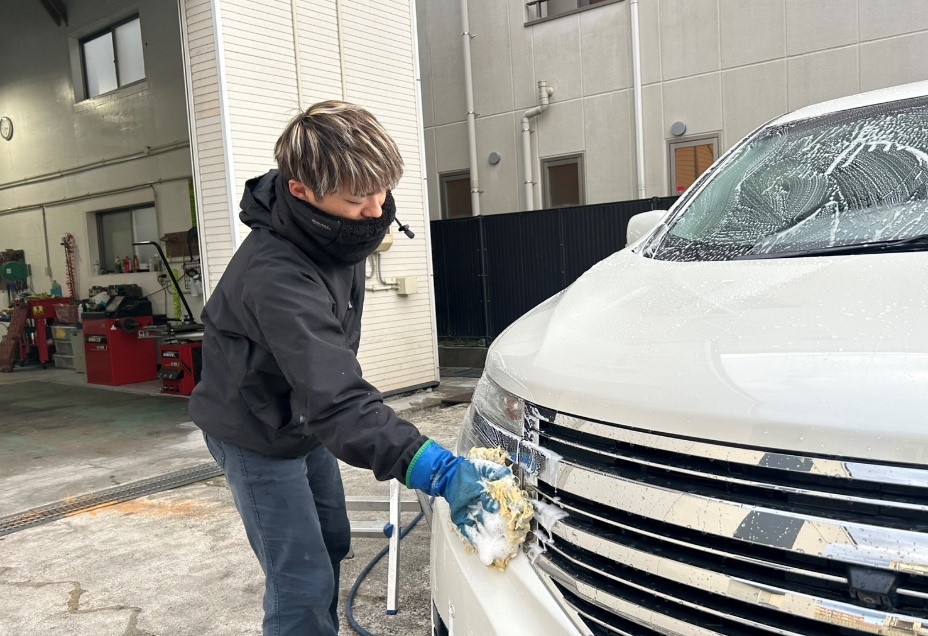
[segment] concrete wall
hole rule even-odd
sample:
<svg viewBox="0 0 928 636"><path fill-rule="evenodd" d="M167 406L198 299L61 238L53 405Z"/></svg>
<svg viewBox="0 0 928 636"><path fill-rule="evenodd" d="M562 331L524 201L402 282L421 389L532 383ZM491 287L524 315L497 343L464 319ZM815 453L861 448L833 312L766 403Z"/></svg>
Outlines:
<svg viewBox="0 0 928 636"><path fill-rule="evenodd" d="M136 283L148 294L161 288L155 274L98 275L90 270L97 250L93 212L145 204L156 205L159 233L184 231L192 227L188 185L191 174L179 25L176 5L155 0L72 0L67 3L69 24L57 27L38 1L10 3L0 26L0 116L8 116L14 121L14 136L10 141L0 140L0 249L23 248L32 267L36 291L49 291L52 277L65 287L65 253L59 242L66 232L74 235L77 242L77 270L79 295L86 297L89 286ZM79 39L134 13L140 16L145 58L145 80L92 99L75 101L74 72ZM151 296L157 311L165 311L162 293ZM196 314L203 303L191 298Z"/></svg>
<svg viewBox="0 0 928 636"><path fill-rule="evenodd" d="M718 135L722 152L759 124L801 106L862 91L928 78L923 52L928 44L928 17L923 0L706 0L639 0L647 195L670 195L668 141ZM469 0L479 171L482 213L512 212L524 206L519 130L522 111L535 105L536 81L545 80L556 89L550 109L533 123L533 173L538 176L538 157L583 153L587 203L636 198L629 11L628 2L605 3L527 26L523 0ZM417 0L430 209L434 218L440 217L439 173L468 169L460 15L455 6ZM677 120L688 125L683 138L672 138L669 127ZM492 167L486 160L491 151L501 154L502 162ZM535 201L540 201L540 184L536 184Z"/></svg>
<svg viewBox="0 0 928 636"><path fill-rule="evenodd" d="M345 99L368 107L396 139L406 164L405 176L394 193L400 218L417 234L413 242L400 235L382 258L383 277L416 276L420 292L402 297L394 291L368 291L359 357L367 378L384 392L438 381L438 362L423 165L419 100L417 93L414 14L409 0L349 2L330 0L270 0L258 4L247 0L182 0L196 119L194 129L197 181L201 195L204 232L209 238L206 256L209 284L214 287L234 250L249 230L235 219L245 181L274 167L273 146L287 121L303 107L324 99Z"/></svg>

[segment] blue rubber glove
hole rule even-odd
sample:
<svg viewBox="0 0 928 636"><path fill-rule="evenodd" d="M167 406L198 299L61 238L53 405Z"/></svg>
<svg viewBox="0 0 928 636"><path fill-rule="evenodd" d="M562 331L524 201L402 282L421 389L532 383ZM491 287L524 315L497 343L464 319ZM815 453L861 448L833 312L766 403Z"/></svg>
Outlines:
<svg viewBox="0 0 928 636"><path fill-rule="evenodd" d="M466 527L475 525L483 511L492 512L498 511L499 505L487 492L483 482L501 479L512 474L509 468L486 461L475 462L455 455L433 440L429 440L422 446L413 459L407 471L406 487L418 489L434 496L441 496L448 502L453 523L467 536Z"/></svg>

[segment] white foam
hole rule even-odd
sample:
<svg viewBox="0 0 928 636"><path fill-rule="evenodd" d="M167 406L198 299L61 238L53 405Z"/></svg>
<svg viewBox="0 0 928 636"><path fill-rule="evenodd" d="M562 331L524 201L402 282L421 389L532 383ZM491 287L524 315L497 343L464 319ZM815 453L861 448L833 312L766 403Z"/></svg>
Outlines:
<svg viewBox="0 0 928 636"><path fill-rule="evenodd" d="M525 537L513 537L508 526L508 521L501 512L491 512L482 507L482 503L478 501L471 505L468 510L468 518L474 521L474 525L464 527L463 533L465 538L475 550L481 562L487 566L505 563L518 553L518 549ZM501 482L512 488L518 489L519 485L514 476L510 475L494 482ZM474 464L491 468L500 468L499 464L487 460L471 459Z"/></svg>
<svg viewBox="0 0 928 636"><path fill-rule="evenodd" d="M526 555L532 563L542 554L547 551L548 546L554 543L553 532L553 526L569 514L556 505L538 501L533 501L535 511L534 518L539 526L532 531L538 542L526 548Z"/></svg>
<svg viewBox="0 0 928 636"><path fill-rule="evenodd" d="M532 501L535 508L535 513L534 517L538 524L547 531L550 539L554 525L569 514L556 505L541 501Z"/></svg>
<svg viewBox="0 0 928 636"><path fill-rule="evenodd" d="M507 537L506 523L500 513L484 513L482 522L468 528L468 537L475 549L480 560L484 565L489 566L498 560L504 561L516 552L518 546L510 543Z"/></svg>

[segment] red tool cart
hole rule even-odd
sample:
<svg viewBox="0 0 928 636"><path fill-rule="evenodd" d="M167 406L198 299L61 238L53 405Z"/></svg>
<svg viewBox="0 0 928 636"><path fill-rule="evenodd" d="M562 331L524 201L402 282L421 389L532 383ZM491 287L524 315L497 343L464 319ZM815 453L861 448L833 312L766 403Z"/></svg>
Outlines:
<svg viewBox="0 0 928 636"><path fill-rule="evenodd" d="M44 366L51 361L54 348L50 326L55 322L57 305L72 305L72 298L28 298L26 302L28 310L27 317L27 324L24 329L20 345L19 359L23 363L35 360ZM35 351L35 356L31 355Z"/></svg>

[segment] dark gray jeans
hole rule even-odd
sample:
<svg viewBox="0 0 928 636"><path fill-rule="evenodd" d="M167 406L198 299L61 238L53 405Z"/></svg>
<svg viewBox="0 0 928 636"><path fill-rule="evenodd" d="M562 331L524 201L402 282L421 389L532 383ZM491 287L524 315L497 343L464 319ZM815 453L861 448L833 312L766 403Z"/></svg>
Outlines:
<svg viewBox="0 0 928 636"><path fill-rule="evenodd" d="M302 458L290 459L264 456L204 434L207 446L226 476L235 505L242 519L251 546L266 576L263 631L264 636L321 636L337 634L339 623L337 613L340 563L350 549L350 530L342 481L336 458L322 446Z"/></svg>

